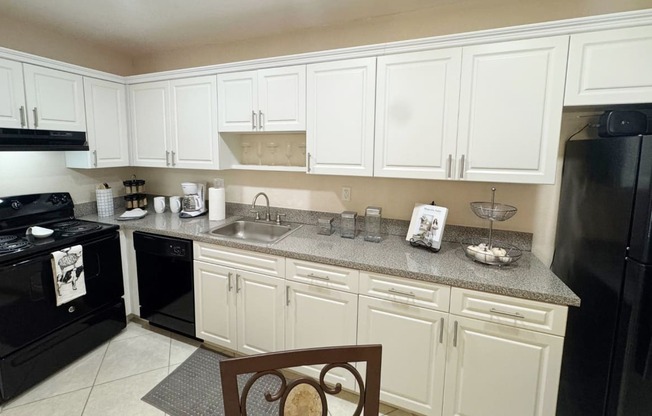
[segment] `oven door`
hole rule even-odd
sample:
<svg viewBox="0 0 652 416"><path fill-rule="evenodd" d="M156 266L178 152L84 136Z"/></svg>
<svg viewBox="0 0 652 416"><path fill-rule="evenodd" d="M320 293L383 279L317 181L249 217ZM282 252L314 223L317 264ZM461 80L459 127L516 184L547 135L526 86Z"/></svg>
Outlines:
<svg viewBox="0 0 652 416"><path fill-rule="evenodd" d="M54 280L50 253L9 264L0 265L0 357L4 357L12 352L37 340L62 327L85 316L94 311L107 305L116 303L124 293L123 284L119 236L116 231L107 236L97 237L82 244L83 248L84 271L87 295L56 307ZM52 250L63 248L53 246Z"/></svg>

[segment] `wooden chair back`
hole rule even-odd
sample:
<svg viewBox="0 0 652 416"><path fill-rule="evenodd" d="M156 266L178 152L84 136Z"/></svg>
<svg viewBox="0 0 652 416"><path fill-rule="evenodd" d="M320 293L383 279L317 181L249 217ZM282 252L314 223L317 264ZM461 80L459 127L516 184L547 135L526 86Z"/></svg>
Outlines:
<svg viewBox="0 0 652 416"><path fill-rule="evenodd" d="M358 346L345 346L292 350L228 359L220 362L225 416L246 416L248 395L257 379L265 375L272 375L281 382L277 392L265 392L265 399L269 402L279 401L279 415L284 416L286 400L293 389L303 384L312 385L321 400L322 416L328 415L328 408L325 394L335 395L341 392L341 383L331 387L324 382L325 375L332 369L337 367L346 369L354 376L358 384L359 400L358 405L353 415L378 416L379 406L382 345L362 345ZM325 364L321 372L319 382L307 376L289 380L278 370L294 367ZM238 389L237 375L254 373L246 383L241 396ZM366 362L366 372L364 381L354 366L349 363Z"/></svg>

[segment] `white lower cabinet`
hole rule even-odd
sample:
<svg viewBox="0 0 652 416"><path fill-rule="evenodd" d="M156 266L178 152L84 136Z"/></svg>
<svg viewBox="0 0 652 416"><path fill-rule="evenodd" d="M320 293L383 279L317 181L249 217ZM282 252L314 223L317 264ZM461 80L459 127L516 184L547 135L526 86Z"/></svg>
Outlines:
<svg viewBox="0 0 652 416"><path fill-rule="evenodd" d="M360 295L359 299L358 322L358 344L382 344L382 367L380 396L382 401L423 415L441 415L446 356L447 331L445 331L448 314L442 312L386 300L376 299Z"/></svg>
<svg viewBox="0 0 652 416"><path fill-rule="evenodd" d="M309 284L287 281L287 296L285 349L292 349L356 344L356 337L358 301L358 295ZM351 390L355 389L355 380L349 372L339 368L329 371L326 381L333 383L341 383L343 387ZM321 366L308 366L295 369L299 372L318 379Z"/></svg>
<svg viewBox="0 0 652 416"><path fill-rule="evenodd" d="M195 260L194 265L195 299L197 336L216 345L248 354L253 354L283 350L284 318L284 280L251 272L242 271Z"/></svg>
<svg viewBox="0 0 652 416"><path fill-rule="evenodd" d="M443 415L448 416L553 416L555 413L563 344L562 337L522 329L510 326L450 315L449 324L449 342L447 358Z"/></svg>

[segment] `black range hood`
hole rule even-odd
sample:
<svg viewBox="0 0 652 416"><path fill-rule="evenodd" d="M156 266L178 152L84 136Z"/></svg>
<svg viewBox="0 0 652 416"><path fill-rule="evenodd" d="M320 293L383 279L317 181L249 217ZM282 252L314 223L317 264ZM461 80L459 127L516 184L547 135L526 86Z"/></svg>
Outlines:
<svg viewBox="0 0 652 416"><path fill-rule="evenodd" d="M86 139L86 132L77 132L27 129L0 128L0 151L88 151L89 149Z"/></svg>

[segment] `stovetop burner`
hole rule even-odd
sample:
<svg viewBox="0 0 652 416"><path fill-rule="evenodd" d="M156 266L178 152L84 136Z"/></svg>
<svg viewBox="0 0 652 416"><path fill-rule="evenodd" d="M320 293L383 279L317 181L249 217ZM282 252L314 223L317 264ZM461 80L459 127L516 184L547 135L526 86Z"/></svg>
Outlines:
<svg viewBox="0 0 652 416"><path fill-rule="evenodd" d="M66 222L57 223L53 225L53 229L60 231L65 234L70 235L82 234L86 232L96 230L102 228L100 224L86 223L79 221L64 221Z"/></svg>
<svg viewBox="0 0 652 416"><path fill-rule="evenodd" d="M5 236L0 236L0 245L3 245L7 243L15 240L19 238L15 235L3 235Z"/></svg>
<svg viewBox="0 0 652 416"><path fill-rule="evenodd" d="M12 241L0 242L0 254L12 253L20 251L25 249L31 247L31 243L23 239L19 239L15 236L2 236L5 237L15 237Z"/></svg>

